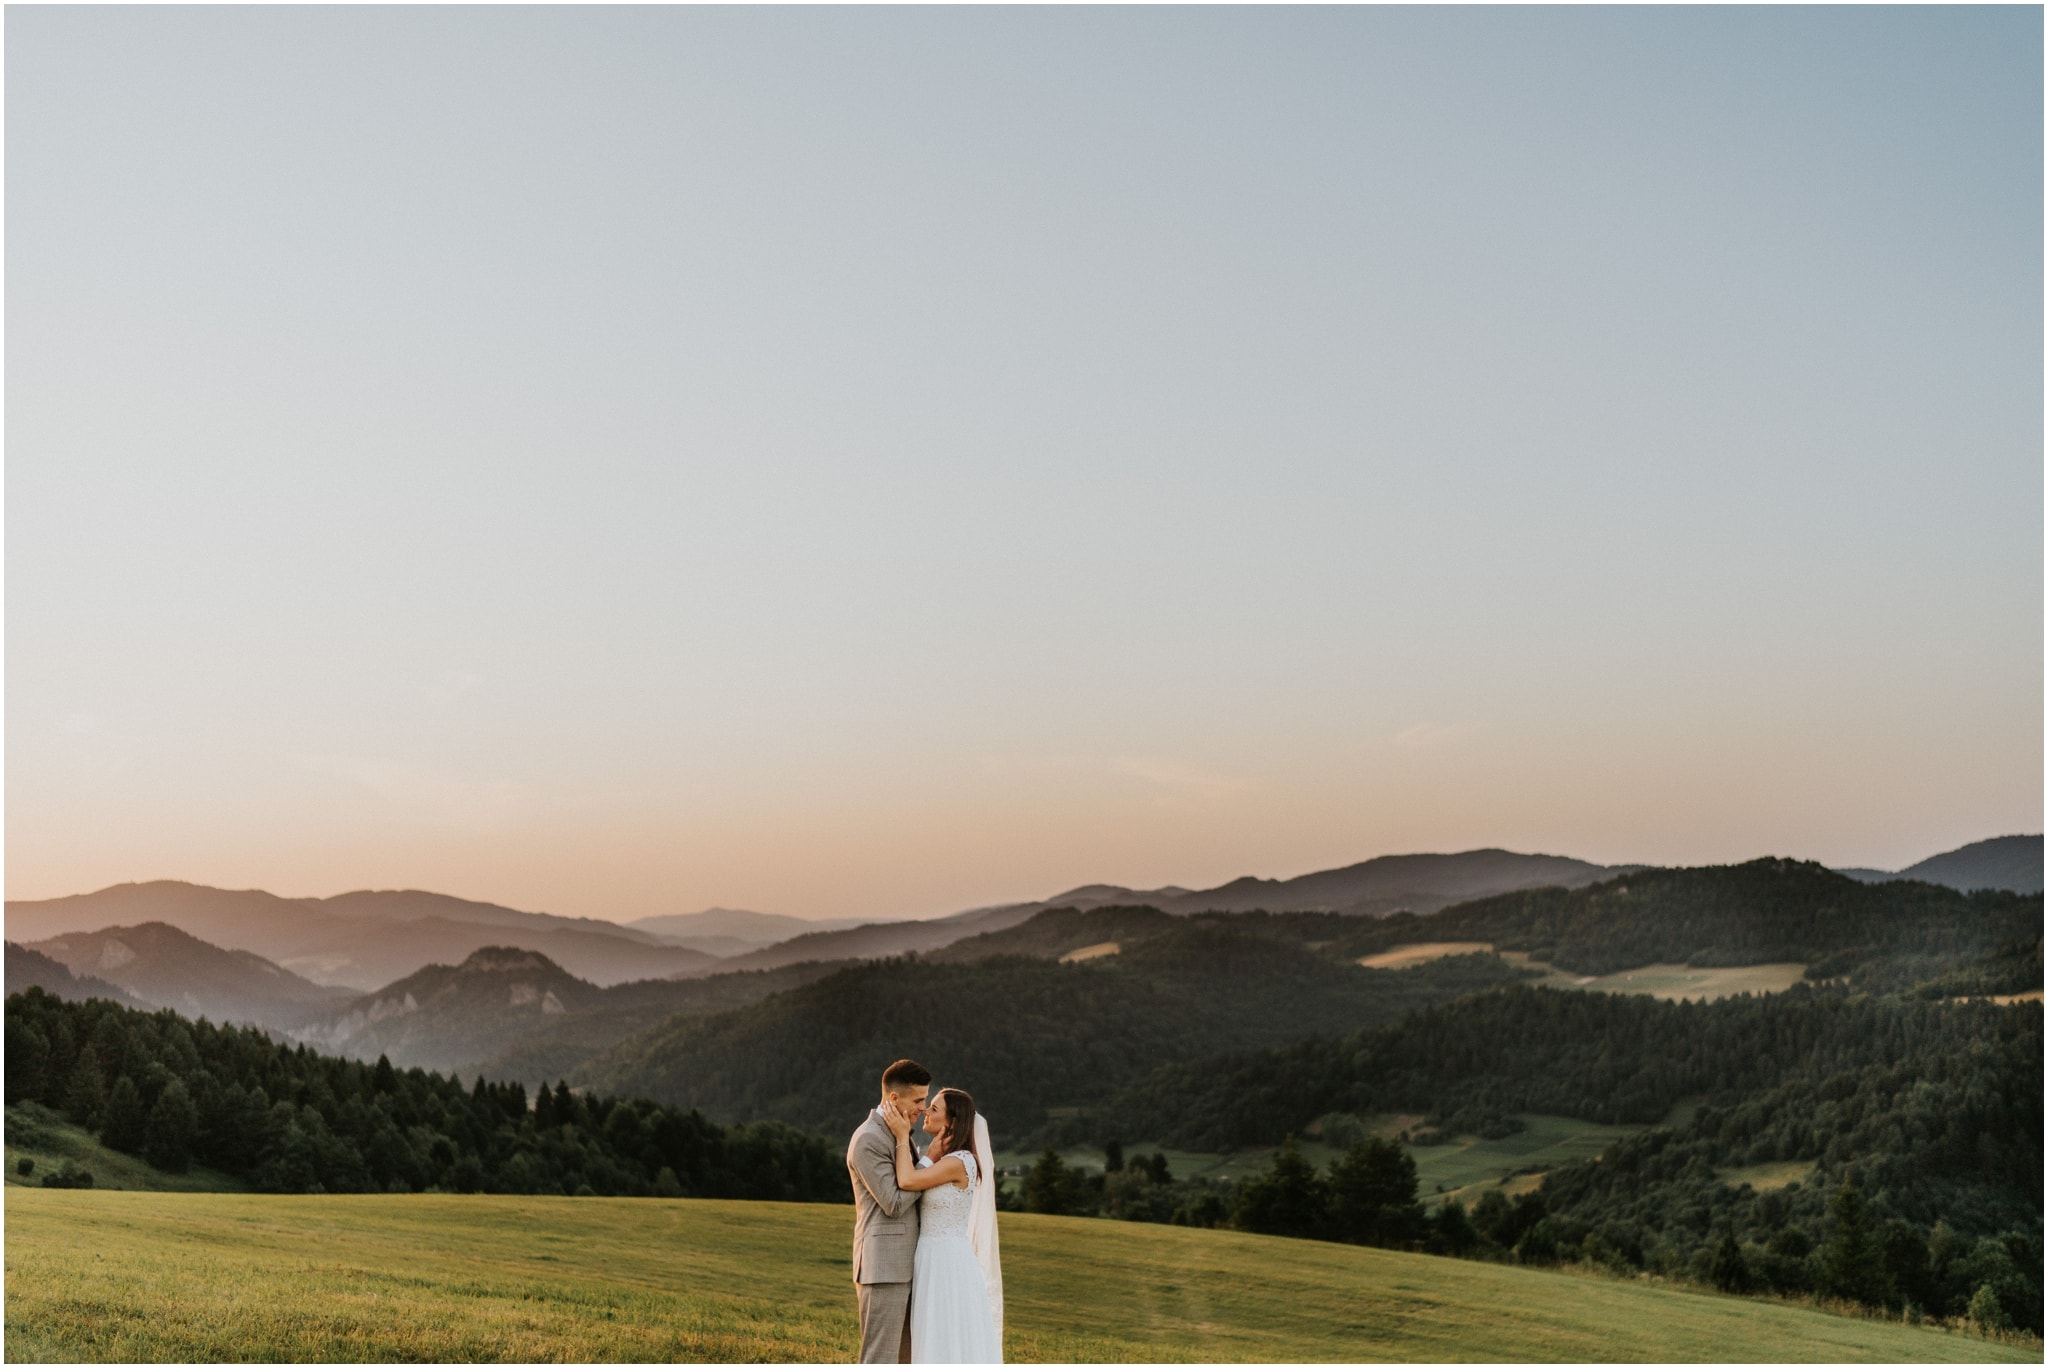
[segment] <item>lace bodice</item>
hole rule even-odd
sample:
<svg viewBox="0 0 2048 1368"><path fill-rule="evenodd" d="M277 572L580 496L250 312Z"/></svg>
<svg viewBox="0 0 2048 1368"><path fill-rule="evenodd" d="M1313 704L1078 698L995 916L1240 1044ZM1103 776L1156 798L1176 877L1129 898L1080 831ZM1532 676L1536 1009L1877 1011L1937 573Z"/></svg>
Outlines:
<svg viewBox="0 0 2048 1368"><path fill-rule="evenodd" d="M951 1153L960 1157L966 1169L968 1184L965 1188L948 1183L925 1191L920 1202L920 1239L929 1239L935 1236L952 1236L967 1237L974 1193L979 1180L976 1159L971 1150L958 1150ZM919 1167L929 1166L934 1161L926 1155Z"/></svg>

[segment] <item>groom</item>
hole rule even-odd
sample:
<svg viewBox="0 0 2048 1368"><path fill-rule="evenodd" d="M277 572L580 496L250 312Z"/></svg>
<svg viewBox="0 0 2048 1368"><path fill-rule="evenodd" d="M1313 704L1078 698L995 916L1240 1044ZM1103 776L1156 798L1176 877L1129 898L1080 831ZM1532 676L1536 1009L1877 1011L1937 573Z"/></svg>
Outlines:
<svg viewBox="0 0 2048 1368"><path fill-rule="evenodd" d="M928 1069L906 1058L889 1065L882 1076L881 1101L851 1137L846 1157L857 1211L853 1247L853 1273L857 1288L861 1337L860 1363L910 1363L909 1305L916 1245L919 1235L919 1194L901 1191L896 1183L895 1140L883 1119L882 1109L893 1107L916 1124L924 1112L931 1079Z"/></svg>

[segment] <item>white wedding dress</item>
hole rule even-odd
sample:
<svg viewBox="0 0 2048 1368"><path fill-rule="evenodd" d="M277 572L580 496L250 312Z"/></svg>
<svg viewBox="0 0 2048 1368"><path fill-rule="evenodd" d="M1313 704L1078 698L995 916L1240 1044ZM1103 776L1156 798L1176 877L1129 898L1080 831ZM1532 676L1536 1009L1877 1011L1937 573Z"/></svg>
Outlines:
<svg viewBox="0 0 2048 1368"><path fill-rule="evenodd" d="M970 1181L965 1188L947 1184L926 1191L921 1198L920 1233L915 1252L910 1308L912 1363L1002 1363L1000 1266L996 1252L993 1191L983 1180L974 1153L959 1150ZM979 1137L986 1135L985 1124L977 1117ZM927 1155L920 1168L934 1162ZM991 1152L983 1139L981 1150Z"/></svg>

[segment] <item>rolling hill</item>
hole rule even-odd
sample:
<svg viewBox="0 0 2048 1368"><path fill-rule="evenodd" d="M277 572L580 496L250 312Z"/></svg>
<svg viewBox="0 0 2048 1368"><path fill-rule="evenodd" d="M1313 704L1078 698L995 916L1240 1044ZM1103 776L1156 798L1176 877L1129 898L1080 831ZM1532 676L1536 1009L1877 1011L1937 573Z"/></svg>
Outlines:
<svg viewBox="0 0 2048 1368"><path fill-rule="evenodd" d="M1922 882L1862 883L1813 863L1767 858L1738 865L1683 869L1649 869L1576 890L1541 889L1477 900L1422 917L1399 916L1358 924L1335 941L1332 953L1365 955L1413 942L1485 942L1585 975L1608 974L1657 962L1726 967L1788 960L1808 964L1815 978L1855 975L1866 985L1896 985L1953 970L2012 941L2038 939L2041 927L2041 896L1982 891L1973 895Z"/></svg>
<svg viewBox="0 0 2048 1368"><path fill-rule="evenodd" d="M1054 1109L1172 1061L1392 1020L1410 1009L1518 978L1518 972L1490 956L1443 960L1412 970L1384 973L1333 960L1277 936L1240 931L1223 921L1184 921L1168 932L1136 941L1120 954L1079 964L1006 955L960 963L896 960L861 962L737 1011L668 1023L614 1047L570 1076L594 1088L696 1107L717 1120L777 1119L830 1134L867 1104L880 1066L901 1055L924 1058L1018 1135L1037 1131ZM1088 914L1040 913L1055 925Z"/></svg>
<svg viewBox="0 0 2048 1368"><path fill-rule="evenodd" d="M121 989L96 977L74 975L67 966L39 952L9 941L5 945L5 990L8 995L38 987L65 1001L82 1001L91 998L103 998L135 1009L148 1006Z"/></svg>
<svg viewBox="0 0 2048 1368"><path fill-rule="evenodd" d="M835 966L805 964L768 972L739 972L682 980L645 979L603 988L570 974L538 952L512 947L484 947L454 966L430 965L373 993L350 999L322 1019L306 1023L290 1033L293 1038L342 1056L368 1061L384 1055L398 1068L417 1067L533 1083L559 1078L602 1051L646 1029L677 1018L736 1008L830 973Z"/></svg>
<svg viewBox="0 0 2048 1368"><path fill-rule="evenodd" d="M75 975L90 975L116 985L133 998L156 1007L168 1007L188 1016L251 1023L284 1031L320 1015L348 996L347 990L316 984L249 952L221 949L164 923L153 923L62 935L25 947L62 964Z"/></svg>
<svg viewBox="0 0 2048 1368"><path fill-rule="evenodd" d="M602 990L564 971L541 953L514 947L491 946L476 950L457 966L430 965L372 994L351 1001L343 1011L293 1034L325 1051L367 1061L386 1055L395 1066L446 1070L473 1065L496 1052L506 1038L526 1032L547 1019L588 1006Z"/></svg>
<svg viewBox="0 0 2048 1368"><path fill-rule="evenodd" d="M1925 859L1896 872L1867 869L1844 869L1839 872L1863 882L1881 882L1904 879L1935 883L1967 892L1985 888L2022 893L2043 892L2043 837L2038 834L2005 836L1977 842Z"/></svg>
<svg viewBox="0 0 2048 1368"><path fill-rule="evenodd" d="M883 958L931 951L982 931L1008 927L1025 921L1042 908L1039 903L974 910L928 921L865 923L844 930L812 932L721 962L717 972L772 969L805 962Z"/></svg>
<svg viewBox="0 0 2048 1368"><path fill-rule="evenodd" d="M1076 952L1119 953L1128 945L1186 927L1186 920L1147 906L1103 906L1083 910L1069 907L1050 908L1015 926L986 932L957 941L922 957L931 963L964 963L1008 954L1057 959Z"/></svg>
<svg viewBox="0 0 2048 1368"><path fill-rule="evenodd" d="M165 923L216 946L253 953L317 983L370 991L428 965L457 963L484 945L510 945L539 952L581 976L599 984L717 969L717 957L664 942L657 936L604 921L521 912L489 904L415 891L348 893L325 899L286 899L258 890L225 890L171 881L119 885L70 898L6 903L8 934L21 942L148 921Z"/></svg>
<svg viewBox="0 0 2048 1368"><path fill-rule="evenodd" d="M1460 853L1384 856L1348 867L1277 880L1244 877L1210 890L1192 891L1174 887L1142 891L1109 884L1086 885L1046 900L976 909L929 921L870 923L844 930L812 932L732 959L724 968L770 968L806 960L871 959L913 953L928 954L971 936L1006 930L1052 908L1091 910L1111 906L1147 906L1180 916L1212 911L1335 912L1350 915L1383 915L1400 910L1429 912L1463 900L1487 894L1549 886L1578 887L1637 866L1606 867L1568 858L1485 849Z"/></svg>
<svg viewBox="0 0 2048 1368"><path fill-rule="evenodd" d="M1212 889L1186 893L1156 905L1167 911L1185 914L1204 911L1326 911L1378 916L1401 909L1422 913L1483 896L1543 887L1576 888L1634 870L1640 866L1602 866L1566 857L1522 854L1499 849L1482 849L1453 854L1420 854L1383 856L1347 867L1278 880L1244 877ZM1119 901L1151 901L1135 897Z"/></svg>
<svg viewBox="0 0 2048 1368"><path fill-rule="evenodd" d="M867 923L851 918L809 920L791 916L723 908L713 908L694 913L647 916L625 923L628 927L661 937L665 941L722 956L736 955L756 950L808 933L844 930Z"/></svg>
<svg viewBox="0 0 2048 1368"><path fill-rule="evenodd" d="M604 987L588 1005L541 1022L502 1041L481 1066L486 1076L532 1083L569 1076L599 1054L640 1033L676 1020L736 1009L836 972L842 965L809 961L772 970L739 971L683 980L647 980Z"/></svg>
<svg viewBox="0 0 2048 1368"><path fill-rule="evenodd" d="M857 1353L845 1207L752 1202L437 1195L334 1198L45 1191L8 1187L9 1356L38 1361L843 1362ZM1005 1212L1001 1218L1008 1362L1636 1361L2039 1362L2039 1340L2007 1341L1661 1285L1229 1232Z"/></svg>

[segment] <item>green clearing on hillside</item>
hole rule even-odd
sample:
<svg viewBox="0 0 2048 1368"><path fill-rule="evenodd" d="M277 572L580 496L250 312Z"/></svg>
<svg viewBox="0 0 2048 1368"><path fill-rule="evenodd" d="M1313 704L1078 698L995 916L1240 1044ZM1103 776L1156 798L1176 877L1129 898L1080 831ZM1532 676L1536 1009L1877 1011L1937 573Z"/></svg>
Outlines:
<svg viewBox="0 0 2048 1368"><path fill-rule="evenodd" d="M1652 996L1660 999L1713 1001L1744 993L1756 995L1784 992L1803 980L1807 965L1793 962L1766 963L1723 967L1699 967L1676 963L1653 963L1606 975L1578 975L1531 958L1527 953L1508 951L1498 957L1516 967L1542 972L1545 977L1529 981L1536 986Z"/></svg>
<svg viewBox="0 0 2048 1368"><path fill-rule="evenodd" d="M1731 1188L1747 1185L1757 1192L1781 1190L1795 1183L1804 1183L1810 1180L1817 1167L1814 1161L1787 1160L1716 1170L1716 1177Z"/></svg>
<svg viewBox="0 0 2048 1368"><path fill-rule="evenodd" d="M139 1157L109 1149L87 1131L56 1119L48 1110L9 1105L5 1110L4 1176L7 1187L40 1187L43 1176L56 1172L66 1160L92 1173L95 1189L170 1192L241 1192L247 1188L228 1175L197 1167L183 1174L170 1174L158 1170ZM34 1170L26 1176L17 1172L21 1159L33 1160Z"/></svg>
<svg viewBox="0 0 2048 1368"><path fill-rule="evenodd" d="M814 1205L706 1201L381 1195L307 1197L16 1190L7 1195L5 1315L10 1360L833 1361L852 1357L856 1331L846 1209ZM2039 1362L2041 1345L1851 1318L1791 1305L1307 1241L1080 1219L1005 1215L1006 1353L1013 1361L1699 1360Z"/></svg>

